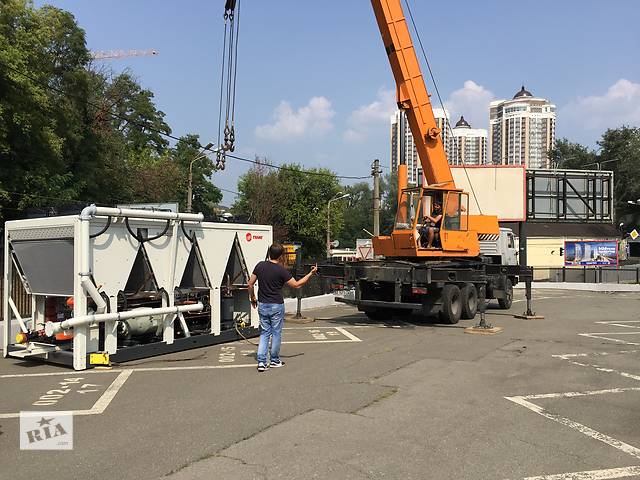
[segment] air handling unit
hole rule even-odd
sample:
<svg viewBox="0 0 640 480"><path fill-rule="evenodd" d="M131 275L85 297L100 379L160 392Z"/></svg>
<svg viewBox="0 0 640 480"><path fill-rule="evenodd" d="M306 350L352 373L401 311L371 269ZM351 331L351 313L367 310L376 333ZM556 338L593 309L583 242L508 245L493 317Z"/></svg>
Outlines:
<svg viewBox="0 0 640 480"><path fill-rule="evenodd" d="M172 212L89 206L80 215L11 221L5 224L4 287L3 307L4 317L3 356L27 359L39 359L72 366L79 371L92 365L133 360L258 335L258 313L251 308L246 289L249 275L256 263L264 259L272 238L272 228L267 226L203 222L203 215ZM22 315L14 300L16 294L26 292L31 300L30 316ZM17 292L21 282L25 292Z"/></svg>

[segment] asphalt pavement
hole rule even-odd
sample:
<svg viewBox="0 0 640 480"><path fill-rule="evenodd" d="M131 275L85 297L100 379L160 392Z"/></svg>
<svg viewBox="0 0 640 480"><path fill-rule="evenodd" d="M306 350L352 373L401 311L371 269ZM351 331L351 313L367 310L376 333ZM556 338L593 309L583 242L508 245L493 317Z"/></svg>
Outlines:
<svg viewBox="0 0 640 480"><path fill-rule="evenodd" d="M512 317L525 308L520 291L510 312L491 307L487 319L504 330L491 337L464 333L471 320L449 327L414 318L373 323L350 307L340 306L306 313L317 318L313 324L286 324L282 352L286 367L258 373L255 368L255 346L242 341L123 364L108 370L74 371L57 366L0 358L0 479L148 479L166 477L173 480L209 478L238 479L546 479L550 480L640 478L640 294L631 292L617 293L536 290L534 308L545 320L520 320ZM73 451L20 451L18 411L35 410L74 410Z"/></svg>

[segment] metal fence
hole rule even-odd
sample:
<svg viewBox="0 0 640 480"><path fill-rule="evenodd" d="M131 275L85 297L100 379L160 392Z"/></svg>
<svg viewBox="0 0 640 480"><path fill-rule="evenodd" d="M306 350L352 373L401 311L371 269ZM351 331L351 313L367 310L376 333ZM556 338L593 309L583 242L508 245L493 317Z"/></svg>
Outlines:
<svg viewBox="0 0 640 480"><path fill-rule="evenodd" d="M617 267L601 266L568 267L556 268L548 268L534 267L534 282L562 282L587 283L640 284L640 265L626 265Z"/></svg>

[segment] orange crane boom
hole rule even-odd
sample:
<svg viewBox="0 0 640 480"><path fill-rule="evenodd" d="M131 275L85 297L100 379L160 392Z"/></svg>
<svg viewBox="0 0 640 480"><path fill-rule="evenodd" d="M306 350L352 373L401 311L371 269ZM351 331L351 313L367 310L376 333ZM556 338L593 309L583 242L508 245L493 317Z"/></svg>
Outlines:
<svg viewBox="0 0 640 480"><path fill-rule="evenodd" d="M427 183L426 187L407 188L406 165L398 165L398 207L394 228L390 236L379 236L372 238L375 254L390 257L437 259L456 257L477 257L480 253L479 234L499 234L497 216L468 215L468 193L456 188L438 127L402 6L402 0L371 0L371 2L396 84L398 107L405 112Z"/></svg>
<svg viewBox="0 0 640 480"><path fill-rule="evenodd" d="M427 90L400 0L371 0L378 25L389 60L396 84L398 108L405 112L426 179L429 184L447 184L451 188L455 188L451 171L448 164L440 130L437 125Z"/></svg>

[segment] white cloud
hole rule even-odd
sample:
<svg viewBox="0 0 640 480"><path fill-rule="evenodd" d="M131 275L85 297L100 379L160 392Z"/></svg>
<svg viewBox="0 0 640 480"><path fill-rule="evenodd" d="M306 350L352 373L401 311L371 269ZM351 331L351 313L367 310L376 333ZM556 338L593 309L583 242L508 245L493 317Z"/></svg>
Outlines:
<svg viewBox="0 0 640 480"><path fill-rule="evenodd" d="M449 111L451 116L450 121L453 127L459 118L463 115L473 128L487 128L489 116L489 103L495 99L495 95L489 90L471 80L466 80L463 85L463 88L454 91L445 102L445 106Z"/></svg>
<svg viewBox="0 0 640 480"><path fill-rule="evenodd" d="M333 127L332 119L335 114L330 101L324 97L312 97L306 105L294 111L290 103L282 100L272 115L273 122L255 127L255 135L260 138L275 141L286 142L290 140L319 137L331 131Z"/></svg>
<svg viewBox="0 0 640 480"><path fill-rule="evenodd" d="M596 95L578 98L560 109L558 113L558 123L562 129L579 136L585 129L603 133L605 129L618 127L622 125L640 125L640 84L625 79L621 79L608 88L604 95L600 96Z"/></svg>
<svg viewBox="0 0 640 480"><path fill-rule="evenodd" d="M388 128L390 117L397 108L395 91L380 88L377 93L376 98L373 102L366 105L361 106L350 114L347 120L348 127L343 134L343 139L348 142L355 143L363 142L372 133L376 130L384 127Z"/></svg>

